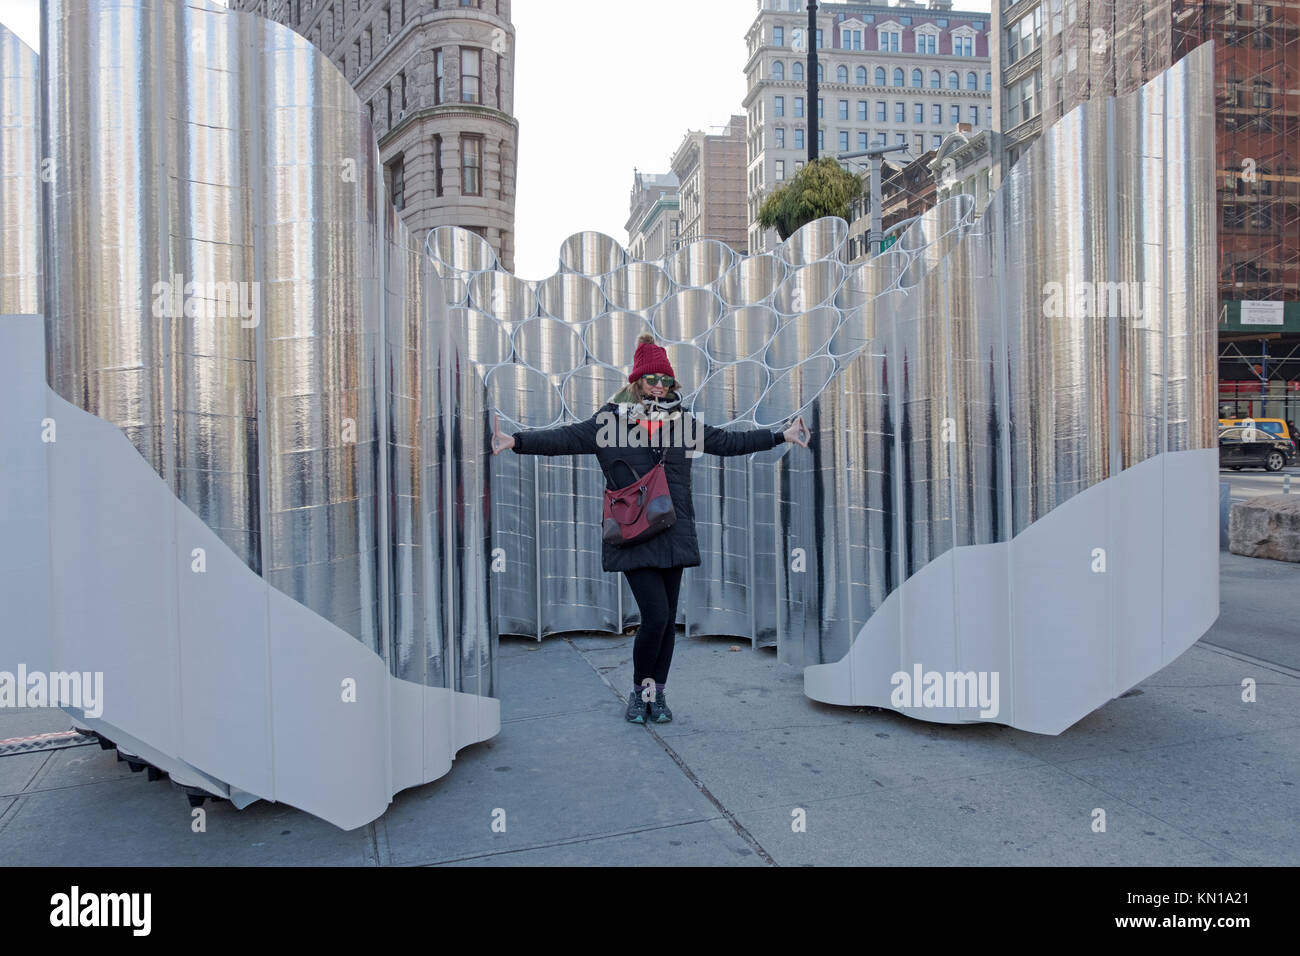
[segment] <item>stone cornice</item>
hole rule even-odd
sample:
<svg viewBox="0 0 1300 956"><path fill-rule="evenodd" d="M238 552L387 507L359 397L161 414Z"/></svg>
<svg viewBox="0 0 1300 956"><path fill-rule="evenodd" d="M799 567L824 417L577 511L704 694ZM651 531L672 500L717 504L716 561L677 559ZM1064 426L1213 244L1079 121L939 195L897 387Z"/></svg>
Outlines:
<svg viewBox="0 0 1300 956"><path fill-rule="evenodd" d="M517 135L519 127L518 119L508 114L493 108L459 103L409 110L406 116L389 128L379 140L381 148L408 127L425 120L437 119L468 118L488 119L511 127Z"/></svg>

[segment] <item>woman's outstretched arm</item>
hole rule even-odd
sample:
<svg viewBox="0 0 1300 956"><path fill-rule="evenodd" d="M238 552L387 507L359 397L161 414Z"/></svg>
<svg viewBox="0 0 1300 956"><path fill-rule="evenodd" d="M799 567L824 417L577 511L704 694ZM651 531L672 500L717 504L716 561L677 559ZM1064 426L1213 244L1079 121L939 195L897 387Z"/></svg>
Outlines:
<svg viewBox="0 0 1300 956"><path fill-rule="evenodd" d="M730 430L717 428L696 420L696 424L702 437L702 451L707 454L722 456L737 456L767 450L783 442L789 442L807 448L807 431L800 416L787 430L763 428L743 430Z"/></svg>
<svg viewBox="0 0 1300 956"><path fill-rule="evenodd" d="M524 430L507 435L501 431L499 420L494 416L493 454L498 454L507 449L513 449L516 454L553 456L593 454L597 451L598 420L599 411L588 420L568 425L546 429Z"/></svg>

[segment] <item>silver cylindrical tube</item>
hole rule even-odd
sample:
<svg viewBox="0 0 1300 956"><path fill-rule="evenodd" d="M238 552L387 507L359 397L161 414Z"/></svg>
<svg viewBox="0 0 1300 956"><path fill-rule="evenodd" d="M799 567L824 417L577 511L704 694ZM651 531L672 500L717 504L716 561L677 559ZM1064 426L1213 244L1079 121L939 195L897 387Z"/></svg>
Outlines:
<svg viewBox="0 0 1300 956"><path fill-rule="evenodd" d="M665 269L679 288L713 287L732 267L737 258L731 247L717 240L700 240L684 246L665 259Z"/></svg>
<svg viewBox="0 0 1300 956"><path fill-rule="evenodd" d="M587 231L571 236L562 243L559 261L560 272L575 273L592 278L598 278L624 265L629 260L626 251L618 241L603 233Z"/></svg>

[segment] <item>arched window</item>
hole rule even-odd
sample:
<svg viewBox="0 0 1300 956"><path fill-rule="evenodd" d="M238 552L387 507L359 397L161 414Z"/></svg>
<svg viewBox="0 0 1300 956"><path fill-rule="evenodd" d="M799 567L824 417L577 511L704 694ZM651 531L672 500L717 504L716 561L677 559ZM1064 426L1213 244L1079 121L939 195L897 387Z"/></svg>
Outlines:
<svg viewBox="0 0 1300 956"><path fill-rule="evenodd" d="M857 85L867 85L868 79L868 74L865 66L858 66L856 73Z"/></svg>
<svg viewBox="0 0 1300 956"><path fill-rule="evenodd" d="M824 71L823 64L819 62L817 69L817 78L819 83L824 81Z"/></svg>
<svg viewBox="0 0 1300 956"><path fill-rule="evenodd" d="M967 73L966 81L967 85L967 90L973 91L978 90L978 78L976 73L972 71Z"/></svg>
<svg viewBox="0 0 1300 956"><path fill-rule="evenodd" d="M915 88L923 88L923 72L919 69L913 69L911 75L911 86Z"/></svg>
<svg viewBox="0 0 1300 956"><path fill-rule="evenodd" d="M882 67L877 67L875 71L875 85L880 86L884 86L886 83L886 70Z"/></svg>
<svg viewBox="0 0 1300 956"><path fill-rule="evenodd" d="M785 78L785 68L783 62L777 61L772 64L772 79L775 81L783 81Z"/></svg>
<svg viewBox="0 0 1300 956"><path fill-rule="evenodd" d="M837 82L843 84L847 84L849 80L849 74L848 67L844 65L840 65L837 69Z"/></svg>
<svg viewBox="0 0 1300 956"><path fill-rule="evenodd" d="M930 88L934 89L938 89L942 88L942 80L940 72L937 70L932 70L930 73Z"/></svg>
<svg viewBox="0 0 1300 956"><path fill-rule="evenodd" d="M796 61L792 66L791 77L794 82L802 82L804 79L804 68L801 62Z"/></svg>
<svg viewBox="0 0 1300 956"><path fill-rule="evenodd" d="M950 71L948 75L948 88L955 90L960 89L960 79L959 74L955 71Z"/></svg>
<svg viewBox="0 0 1300 956"><path fill-rule="evenodd" d="M905 83L903 68L895 68L893 75L893 86L898 87L902 87Z"/></svg>
<svg viewBox="0 0 1300 956"><path fill-rule="evenodd" d="M985 91L991 91L991 72L986 72L984 75L984 87Z"/></svg>

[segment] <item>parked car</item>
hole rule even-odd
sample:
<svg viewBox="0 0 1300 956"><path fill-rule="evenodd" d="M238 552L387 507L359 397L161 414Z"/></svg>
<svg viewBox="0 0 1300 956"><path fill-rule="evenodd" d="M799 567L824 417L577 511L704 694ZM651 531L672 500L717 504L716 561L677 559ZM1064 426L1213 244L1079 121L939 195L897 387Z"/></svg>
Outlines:
<svg viewBox="0 0 1300 956"><path fill-rule="evenodd" d="M1299 447L1300 438L1293 424L1287 420L1271 418L1262 418L1258 419L1219 419L1220 428L1239 426L1248 426L1248 422L1253 422L1256 429L1268 433L1273 436L1290 441L1293 447Z"/></svg>
<svg viewBox="0 0 1300 956"><path fill-rule="evenodd" d="M1219 451L1220 467L1238 470L1247 467L1261 467L1271 472L1279 471L1296 457L1295 446L1289 438L1281 438L1258 427L1229 426L1219 432Z"/></svg>

